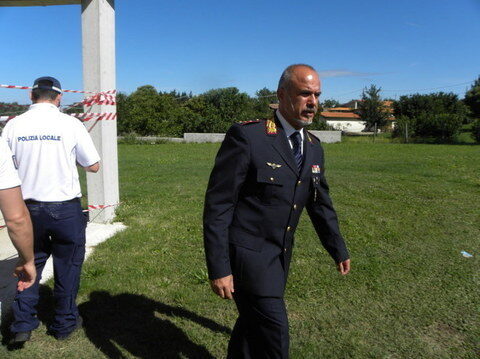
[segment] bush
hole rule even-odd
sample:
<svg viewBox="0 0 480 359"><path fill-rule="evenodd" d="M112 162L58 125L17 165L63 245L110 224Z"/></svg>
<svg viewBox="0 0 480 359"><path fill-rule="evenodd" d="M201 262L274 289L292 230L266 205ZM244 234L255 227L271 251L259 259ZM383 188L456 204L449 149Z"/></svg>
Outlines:
<svg viewBox="0 0 480 359"><path fill-rule="evenodd" d="M325 120L322 118L317 114L314 119L312 123L307 129L310 130L330 131L334 130L333 126L329 125L326 120Z"/></svg>
<svg viewBox="0 0 480 359"><path fill-rule="evenodd" d="M473 123L472 128L472 136L476 142L480 144L480 119L478 119Z"/></svg>
<svg viewBox="0 0 480 359"><path fill-rule="evenodd" d="M416 117L412 118L405 116L400 116L397 120L394 132L392 137L405 137L405 130L408 125L408 134L409 138L432 138L438 141L452 141L460 133L464 118L463 116L452 114L437 114L420 113Z"/></svg>
<svg viewBox="0 0 480 359"><path fill-rule="evenodd" d="M411 138L415 136L415 119L410 118L406 116L400 116L396 121L394 129L392 135L392 137L401 137L405 139L406 131L408 131L408 138Z"/></svg>
<svg viewBox="0 0 480 359"><path fill-rule="evenodd" d="M423 138L432 137L440 141L451 140L459 134L463 121L463 117L455 114L431 114L423 113L415 118L415 135Z"/></svg>

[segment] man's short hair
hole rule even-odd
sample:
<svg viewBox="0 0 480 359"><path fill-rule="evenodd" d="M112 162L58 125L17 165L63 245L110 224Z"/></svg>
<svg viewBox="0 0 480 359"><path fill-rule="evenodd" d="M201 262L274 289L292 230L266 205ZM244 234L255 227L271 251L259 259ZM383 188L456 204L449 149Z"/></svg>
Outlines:
<svg viewBox="0 0 480 359"><path fill-rule="evenodd" d="M32 101L34 102L46 100L53 101L60 95L57 91L37 88L32 90Z"/></svg>
<svg viewBox="0 0 480 359"><path fill-rule="evenodd" d="M282 74L279 81L277 91L278 89L287 87L291 80L292 75L296 67L305 67L311 70L316 72L316 71L312 66L305 64L292 64L285 69Z"/></svg>
<svg viewBox="0 0 480 359"><path fill-rule="evenodd" d="M40 100L50 100L52 101L56 99L58 95L62 93L60 82L56 79L52 77L47 76L41 77L36 79L32 88L32 99L34 103Z"/></svg>

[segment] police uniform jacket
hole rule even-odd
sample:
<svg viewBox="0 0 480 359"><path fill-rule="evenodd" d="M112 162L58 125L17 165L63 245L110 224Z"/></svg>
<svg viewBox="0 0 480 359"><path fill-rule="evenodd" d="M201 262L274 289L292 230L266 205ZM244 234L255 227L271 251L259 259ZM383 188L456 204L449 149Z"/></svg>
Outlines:
<svg viewBox="0 0 480 359"><path fill-rule="evenodd" d="M305 133L303 147L303 164L300 174L287 138L279 120L275 118L235 124L229 129L217 155L207 188L204 212L204 240L209 278L214 279L233 274L235 288L260 296L283 296L294 242L294 234L302 211L305 206L324 247L337 263L348 259L348 251L340 233L336 214L328 193L328 186L324 176L324 153L319 140L309 133Z"/></svg>

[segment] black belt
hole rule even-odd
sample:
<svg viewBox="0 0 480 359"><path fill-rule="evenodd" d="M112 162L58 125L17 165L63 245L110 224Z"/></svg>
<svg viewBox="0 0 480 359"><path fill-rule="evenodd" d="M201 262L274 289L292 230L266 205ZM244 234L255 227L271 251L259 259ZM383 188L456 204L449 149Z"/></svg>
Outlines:
<svg viewBox="0 0 480 359"><path fill-rule="evenodd" d="M77 197L70 200L55 202L45 202L28 199L24 201L26 205L31 204L35 205L40 204L58 204L69 203L80 202L80 198Z"/></svg>

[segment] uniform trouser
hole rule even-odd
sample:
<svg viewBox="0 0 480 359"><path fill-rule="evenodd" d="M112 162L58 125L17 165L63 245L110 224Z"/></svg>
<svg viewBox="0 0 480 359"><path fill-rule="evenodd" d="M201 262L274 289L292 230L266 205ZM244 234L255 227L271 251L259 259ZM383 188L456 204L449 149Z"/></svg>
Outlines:
<svg viewBox="0 0 480 359"><path fill-rule="evenodd" d="M37 271L37 278L35 284L21 292L17 292L13 306L14 321L10 328L12 332L21 332L35 330L39 325L36 307L39 300L39 283L43 269L48 258L52 254L54 270L54 288L53 292L55 304L54 320L48 330L53 334L66 334L75 329L79 315L75 301L78 291L81 268L85 253L85 238L86 218L83 214L79 199L63 202L41 202L27 203L32 221L34 233L34 245L35 263Z"/></svg>
<svg viewBox="0 0 480 359"><path fill-rule="evenodd" d="M228 347L228 358L250 358L254 359L273 358L288 358L289 344L288 322L285 304L283 298L275 297L261 297L248 294L236 289L234 296L235 301L239 312L239 316L234 327Z"/></svg>

